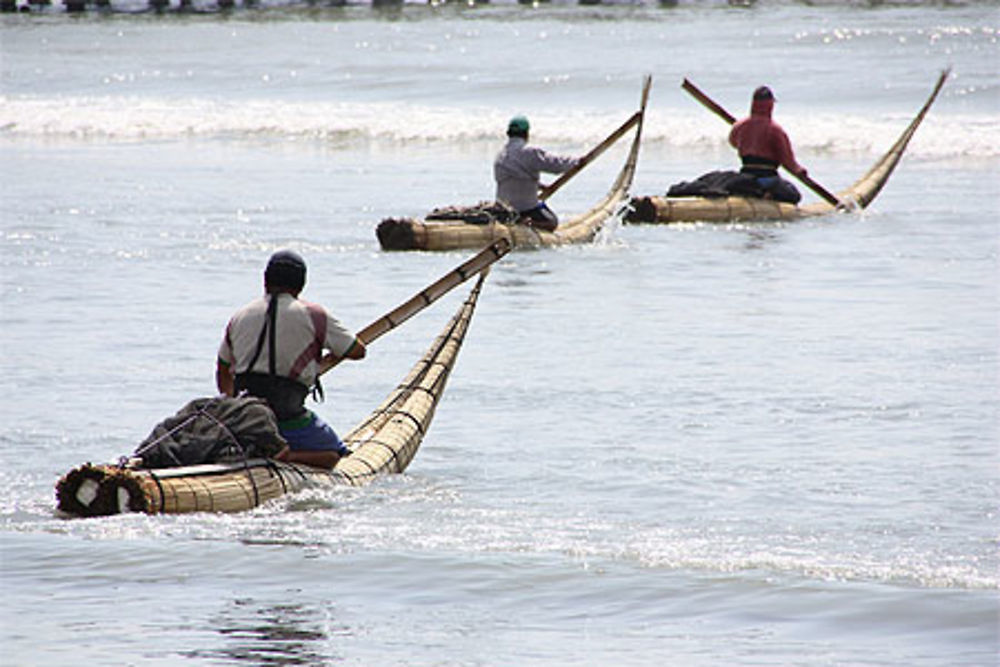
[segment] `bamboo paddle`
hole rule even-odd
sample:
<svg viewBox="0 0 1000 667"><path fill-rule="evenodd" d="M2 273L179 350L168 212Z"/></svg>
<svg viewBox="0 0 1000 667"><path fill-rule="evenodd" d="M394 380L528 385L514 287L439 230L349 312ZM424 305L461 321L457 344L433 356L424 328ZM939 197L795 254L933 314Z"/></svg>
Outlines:
<svg viewBox="0 0 1000 667"><path fill-rule="evenodd" d="M550 184L542 187L539 193L539 199L543 201L550 197L567 182L618 140L640 120L641 114L637 112L597 146L580 159L575 165L561 175Z"/></svg>
<svg viewBox="0 0 1000 667"><path fill-rule="evenodd" d="M732 126L736 121L735 117L710 98L685 77L681 87L709 109ZM803 176L792 174L797 179L829 203L839 209L847 208L837 197L807 175Z"/></svg>
<svg viewBox="0 0 1000 667"><path fill-rule="evenodd" d="M367 345L404 322L474 275L487 271L492 264L510 251L511 245L507 239L500 238L469 259L388 313L375 320L356 334L357 338ZM318 375L322 375L341 362L343 358L332 354L327 354L321 359Z"/></svg>
<svg viewBox="0 0 1000 667"><path fill-rule="evenodd" d="M550 197L570 179L578 173L617 141L634 126L642 121L648 96L649 88L651 84L651 78L648 74L644 80L641 108L599 144L580 159L579 162L550 184L541 188L539 194L539 199L543 201Z"/></svg>

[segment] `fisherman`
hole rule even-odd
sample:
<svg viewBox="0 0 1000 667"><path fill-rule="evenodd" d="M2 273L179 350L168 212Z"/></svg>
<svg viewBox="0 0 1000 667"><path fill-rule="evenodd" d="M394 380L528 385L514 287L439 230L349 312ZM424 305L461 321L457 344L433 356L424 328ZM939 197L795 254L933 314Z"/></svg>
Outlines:
<svg viewBox="0 0 1000 667"><path fill-rule="evenodd" d="M228 323L218 354L216 377L217 387L222 394L233 396L243 391L266 400L277 418L279 431L289 445L274 458L329 469L342 457L350 454L331 427L303 404L310 391L322 397L318 376L319 363L325 349L342 358L363 359L367 348L322 307L298 298L306 280L306 266L302 257L293 251L283 250L271 255L264 273L265 295L252 301L235 313Z"/></svg>
<svg viewBox="0 0 1000 667"><path fill-rule="evenodd" d="M738 150L742 163L741 173L753 177L768 198L797 204L802 198L795 186L778 175L777 169L779 165L800 178L807 177L807 170L797 163L788 136L778 123L771 119L775 98L769 87L760 85L753 93L750 116L734 124L729 135L729 143Z"/></svg>
<svg viewBox="0 0 1000 667"><path fill-rule="evenodd" d="M496 182L496 199L516 209L529 225L548 231L554 231L558 225L558 217L539 197L539 172L563 173L575 166L580 159L553 155L540 148L527 146L530 124L524 116L517 115L509 121L507 132L508 141L498 154L494 162L494 174Z"/></svg>

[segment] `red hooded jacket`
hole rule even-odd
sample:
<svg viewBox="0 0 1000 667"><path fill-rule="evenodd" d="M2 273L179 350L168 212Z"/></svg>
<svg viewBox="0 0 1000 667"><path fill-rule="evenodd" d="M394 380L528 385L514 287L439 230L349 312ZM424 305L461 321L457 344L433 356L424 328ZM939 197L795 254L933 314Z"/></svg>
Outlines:
<svg viewBox="0 0 1000 667"><path fill-rule="evenodd" d="M789 139L782 127L771 119L774 103L774 99L752 99L751 116L734 124L729 135L729 143L737 149L741 158L749 157L762 158L780 165L797 175L806 175L806 169L797 163Z"/></svg>

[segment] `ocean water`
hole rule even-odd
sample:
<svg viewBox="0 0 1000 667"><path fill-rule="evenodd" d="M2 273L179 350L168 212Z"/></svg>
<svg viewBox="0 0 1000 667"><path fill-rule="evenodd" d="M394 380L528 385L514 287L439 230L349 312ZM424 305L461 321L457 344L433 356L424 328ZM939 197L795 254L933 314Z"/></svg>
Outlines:
<svg viewBox="0 0 1000 667"><path fill-rule="evenodd" d="M343 6L266 3L219 13L212 4L153 13L132 1L73 15L58 5L0 17L0 385L4 395L0 445L0 665L396 665L996 665L999 646L1000 282L1000 6L996 3L723 3ZM409 470L364 488L310 491L243 514L61 519L54 514L54 484L71 467L129 454L155 424L194 397L213 394L214 355L228 315L259 293L263 263L276 248L295 247L310 264L305 298L323 303L351 328L364 326L472 253L382 253L373 234L378 220L492 197L491 161L510 115L529 115L534 144L581 155L635 111L643 73L654 78L634 195L662 193L672 183L736 163L721 123L680 90L687 76L736 115L746 111L750 90L767 82L778 94L776 113L813 178L834 190L851 184L893 143L947 66L953 74L886 188L867 211L788 224L628 226L614 220L591 245L512 253L493 269L436 419ZM461 288L373 345L368 359L332 371L319 413L344 433L393 389L464 297ZM574 178L551 202L562 216L583 210L605 193L625 156L622 144Z"/></svg>

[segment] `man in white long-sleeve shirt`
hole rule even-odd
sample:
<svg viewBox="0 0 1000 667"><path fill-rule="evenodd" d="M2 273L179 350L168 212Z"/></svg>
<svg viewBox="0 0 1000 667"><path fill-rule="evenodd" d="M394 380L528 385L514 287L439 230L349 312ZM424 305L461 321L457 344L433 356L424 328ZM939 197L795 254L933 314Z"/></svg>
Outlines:
<svg viewBox="0 0 1000 667"><path fill-rule="evenodd" d="M538 196L540 172L563 173L577 164L578 158L553 155L540 148L527 146L529 127L529 121L523 116L516 116L509 121L507 133L509 139L494 161L494 174L497 185L496 199L509 205L520 213L529 225L548 231L556 230L558 218Z"/></svg>

